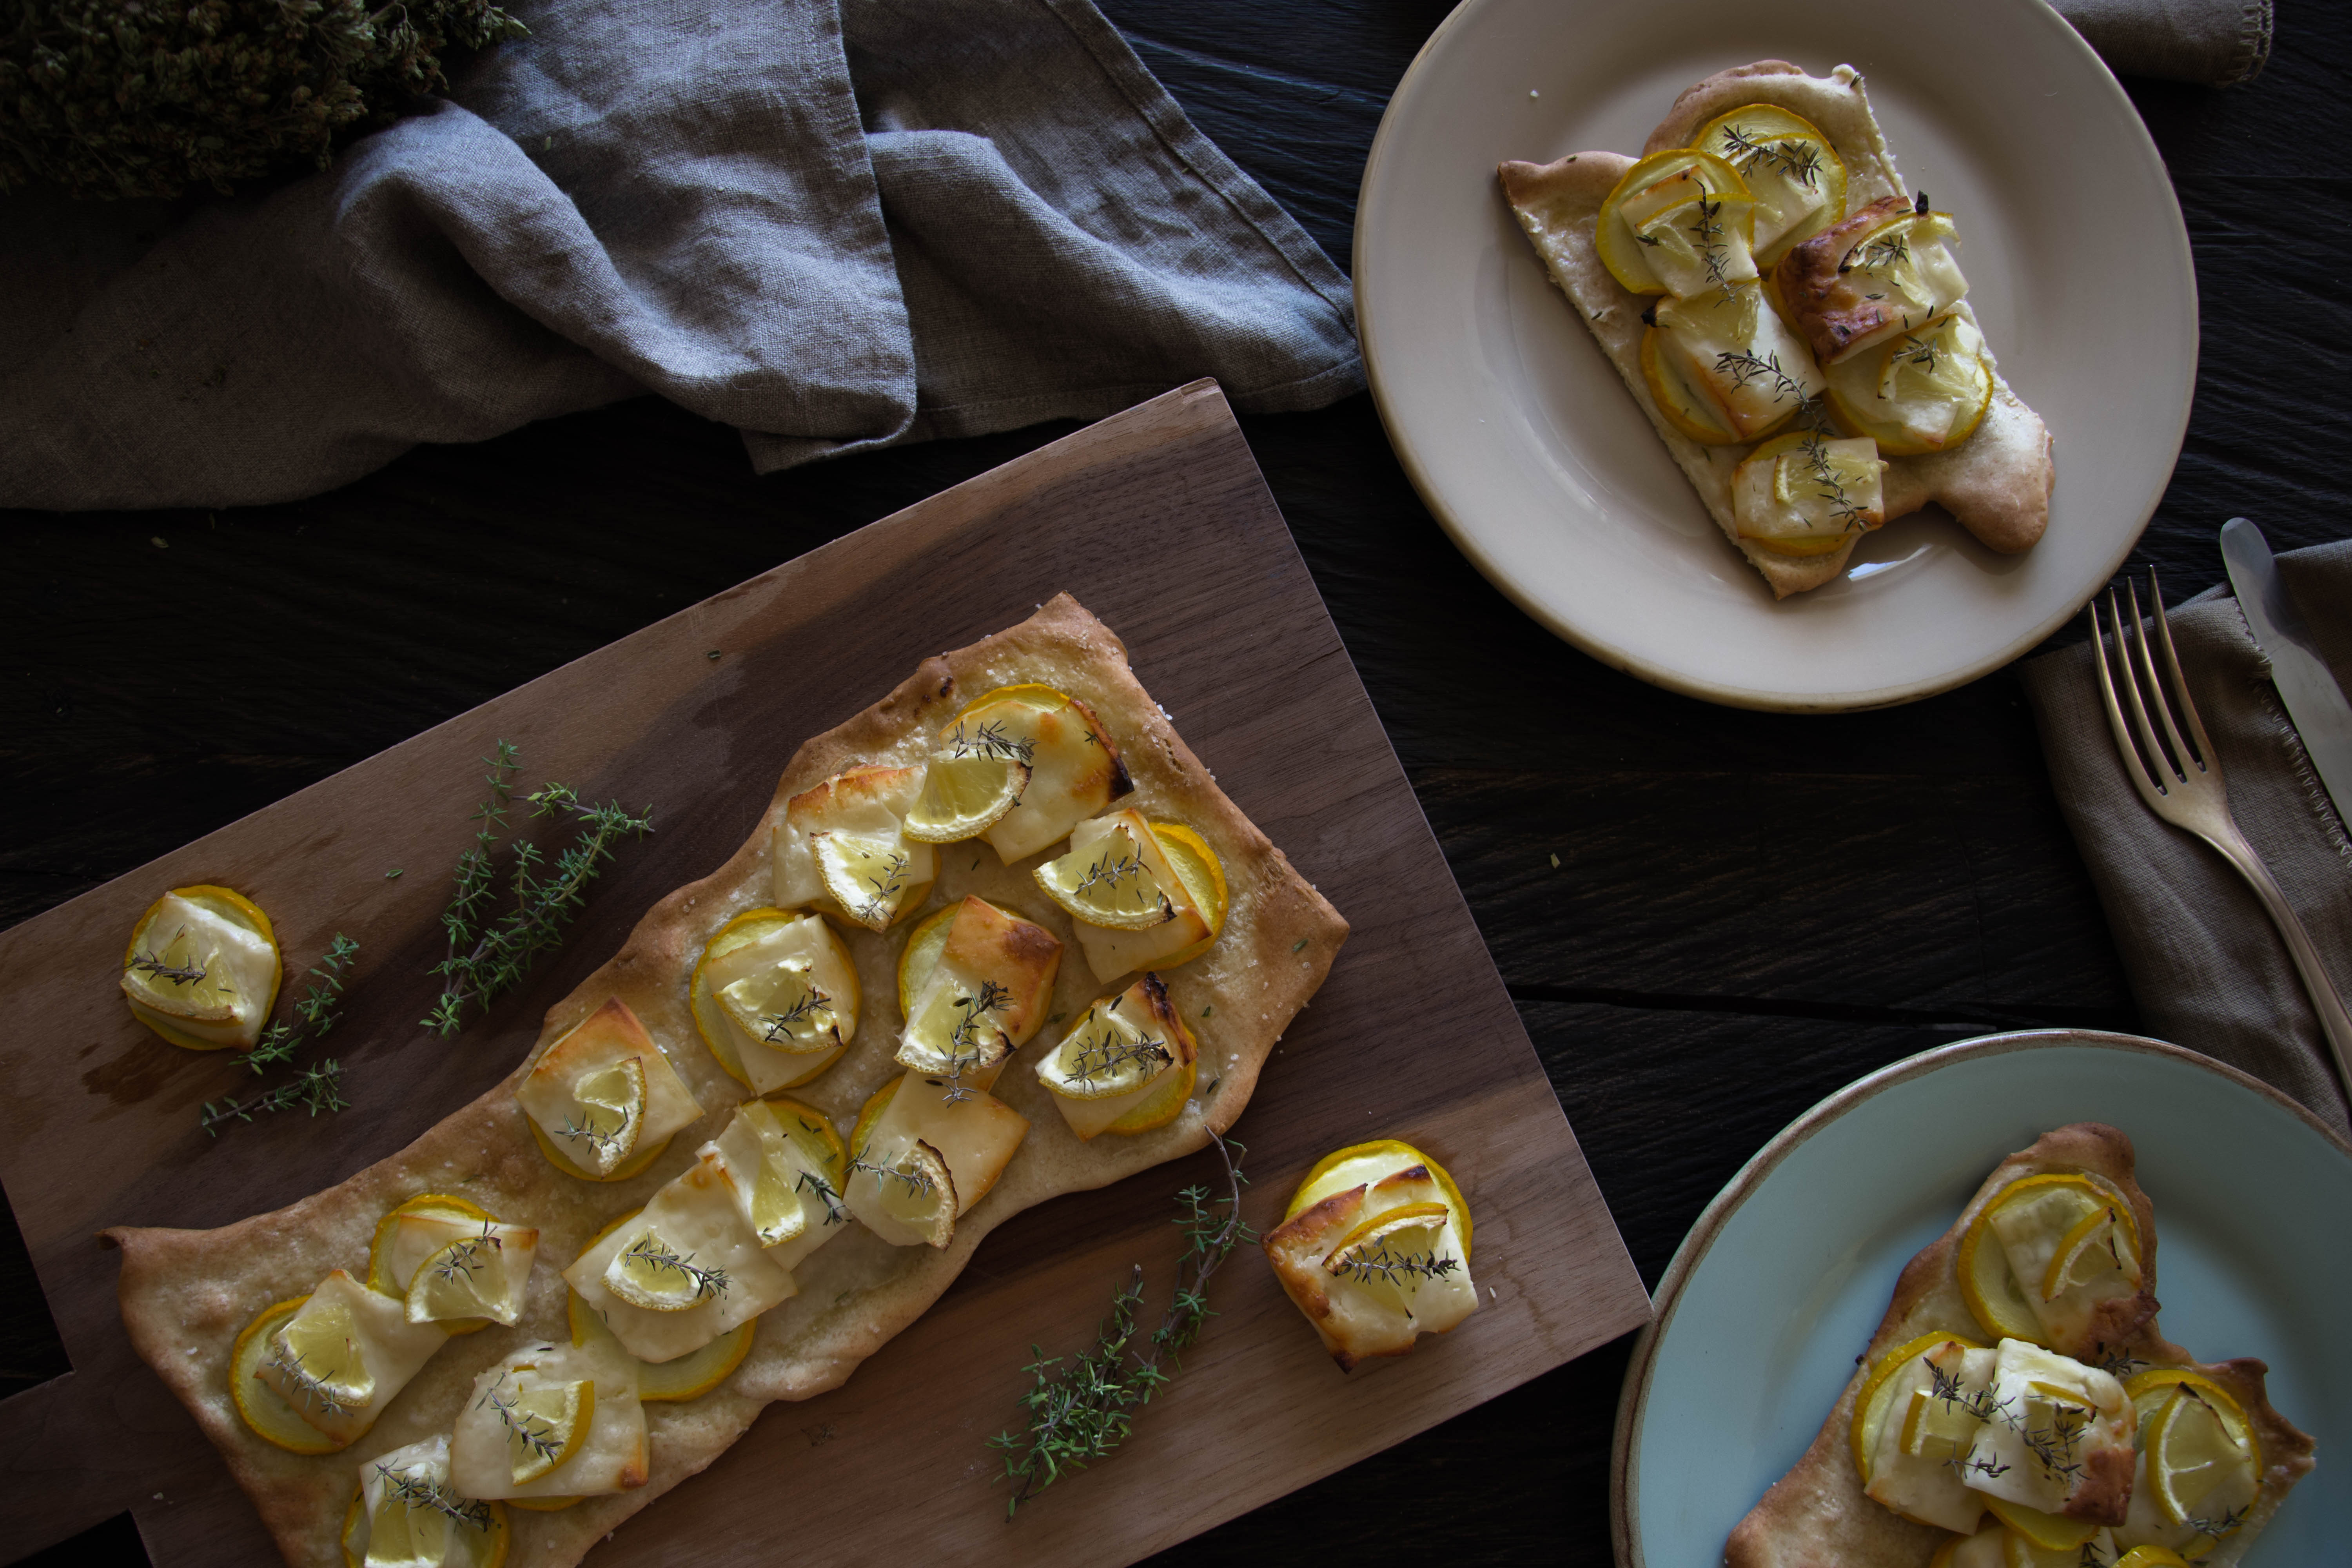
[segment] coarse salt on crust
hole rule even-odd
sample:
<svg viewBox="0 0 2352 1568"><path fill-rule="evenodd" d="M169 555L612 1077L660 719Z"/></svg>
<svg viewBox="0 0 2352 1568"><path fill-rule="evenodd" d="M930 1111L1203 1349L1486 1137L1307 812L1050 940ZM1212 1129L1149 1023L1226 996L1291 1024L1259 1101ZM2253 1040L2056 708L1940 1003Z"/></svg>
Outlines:
<svg viewBox="0 0 2352 1568"><path fill-rule="evenodd" d="M924 663L885 699L800 747L746 844L720 868L656 903L614 957L549 1013L537 1047L509 1078L397 1153L321 1194L214 1231L118 1226L105 1234L122 1249L120 1300L134 1347L194 1415L293 1564L340 1565L339 1532L363 1461L449 1428L478 1373L522 1344L569 1341L562 1269L611 1219L642 1205L718 1134L749 1091L725 1074L700 1040L688 1008L688 979L704 944L730 917L771 901L771 834L788 797L864 762L919 759L963 706L993 688L1029 680L1054 685L1090 703L1120 752L1135 787L1119 804L1193 826L1222 858L1232 895L1228 925L1212 951L1164 977L1187 1018L1203 1016L1199 1089L1174 1122L1144 1134L1078 1140L1030 1071L1007 1071L995 1092L1029 1118L1027 1140L992 1192L960 1221L946 1249L891 1247L856 1225L794 1268L800 1292L761 1318L751 1353L720 1386L697 1400L646 1405L652 1468L646 1486L554 1512L515 1511L513 1563L564 1568L646 1504L713 1462L772 1401L807 1398L832 1389L944 1292L993 1226L1047 1197L1106 1184L1197 1150L1239 1117L1280 1034L1325 978L1349 926L1221 790L1131 673L1119 639L1066 594L1018 626ZM461 1193L506 1222L539 1227L541 1254L518 1325L457 1338L427 1364L362 1439L341 1454L304 1458L270 1447L242 1425L226 1384L232 1344L247 1321L268 1304L306 1292L331 1268L364 1269L370 1237L384 1212L428 1191ZM612 997L620 996L664 1050L707 1111L638 1176L601 1184L560 1174L536 1149L513 1093L532 1058ZM845 1135L867 1095L899 1074L896 961L909 921L881 936L838 922L856 961L866 1009L843 1060L793 1093L825 1111ZM1072 940L1070 920L1034 889L1032 857L1006 868L983 845L947 845L929 908L973 892ZM1062 964L1053 1004L1074 1016L1104 991L1079 963Z"/></svg>

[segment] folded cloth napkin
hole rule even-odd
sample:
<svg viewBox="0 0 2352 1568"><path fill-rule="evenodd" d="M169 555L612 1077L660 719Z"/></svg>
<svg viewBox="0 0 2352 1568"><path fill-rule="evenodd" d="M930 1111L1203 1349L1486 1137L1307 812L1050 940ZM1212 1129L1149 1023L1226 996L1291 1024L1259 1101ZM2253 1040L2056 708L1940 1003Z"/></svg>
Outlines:
<svg viewBox="0 0 2352 1568"><path fill-rule="evenodd" d="M254 503L311 495L373 470L417 443L467 441L650 391L740 429L760 470L900 441L1003 430L1050 417L1098 418L1184 381L1211 374L1245 412L1318 407L1362 386L1349 283L1301 227L1197 131L1087 0L519 0L531 35L464 61L446 99L352 145L328 171L227 200L78 204L33 193L0 201L0 505L59 509Z"/></svg>
<svg viewBox="0 0 2352 1568"><path fill-rule="evenodd" d="M2280 1089L2350 1138L2352 1111L2332 1069L2324 1037L2284 946L2250 888L2210 846L2149 813L2124 771L2097 689L2092 649L2087 643L2035 659L2021 668L2057 796L2106 913L2139 1011L2150 1033L2238 1067ZM2269 669L2225 584L2170 611L2168 619L2190 694L2226 775L2231 813L2305 925L2342 993L2352 997L2352 844L2270 681ZM2352 541L2280 554L2279 572L2339 684L2352 690Z"/></svg>
<svg viewBox="0 0 2352 1568"><path fill-rule="evenodd" d="M2056 7L2116 73L2227 86L2250 80L2260 72L2270 53L2273 31L2273 0L2053 0Z"/></svg>

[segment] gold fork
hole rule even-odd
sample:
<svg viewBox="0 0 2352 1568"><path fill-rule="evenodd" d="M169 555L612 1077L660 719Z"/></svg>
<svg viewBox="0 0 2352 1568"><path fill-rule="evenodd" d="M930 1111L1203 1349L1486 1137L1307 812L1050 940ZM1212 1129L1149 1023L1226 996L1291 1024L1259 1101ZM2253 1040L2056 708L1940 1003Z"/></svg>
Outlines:
<svg viewBox="0 0 2352 1568"><path fill-rule="evenodd" d="M2139 745L2127 731L2108 662L2095 600L2089 607L2101 689L2108 719L2126 772L2148 808L2161 819L2202 837L2247 880L2279 931L2316 1012L2340 1082L2352 1098L2352 1018L2325 971L2316 948L2268 868L2243 837L2230 815L2222 771L2185 685L2155 576L2150 571L2154 619L2172 695L2194 743L2193 752L2185 741L2158 676L2134 586L2126 583L2131 612L2128 623L2120 616L2113 589L2106 594L2109 618ZM2163 724L2169 749L2160 744L2142 699L2142 683ZM2139 630L2136 648L2126 626Z"/></svg>

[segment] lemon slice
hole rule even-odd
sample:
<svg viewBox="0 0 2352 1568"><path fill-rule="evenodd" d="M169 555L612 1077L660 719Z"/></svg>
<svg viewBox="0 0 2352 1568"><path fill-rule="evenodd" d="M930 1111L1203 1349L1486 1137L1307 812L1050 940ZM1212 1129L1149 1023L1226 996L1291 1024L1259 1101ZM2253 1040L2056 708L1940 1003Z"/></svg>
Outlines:
<svg viewBox="0 0 2352 1568"><path fill-rule="evenodd" d="M896 973L901 1017L912 1016L916 994L940 961L960 905L953 902L923 918L909 931Z"/></svg>
<svg viewBox="0 0 2352 1568"><path fill-rule="evenodd" d="M1726 426L1710 401L1695 392L1680 365L1661 352L1662 332L1653 326L1644 330L1639 351L1641 368L1653 401L1660 412L1680 433L1703 445L1738 445L1744 437Z"/></svg>
<svg viewBox="0 0 2352 1568"><path fill-rule="evenodd" d="M2142 1278L2137 1224L2129 1205L2115 1191L2082 1173L2057 1172L2025 1176L2005 1187L1971 1224L1971 1231L1989 1228L1993 1239L1979 1246L1997 1246L2007 1259L2029 1310L2040 1321L2051 1304L2106 1275L2116 1275L2126 1290L2137 1289ZM2049 1343L2047 1330L2030 1337ZM2024 1268L2029 1278L2016 1280L2018 1268ZM1979 1270L1990 1271L1990 1264L1979 1261Z"/></svg>
<svg viewBox="0 0 2352 1568"><path fill-rule="evenodd" d="M908 839L933 844L950 843L975 837L986 831L1020 803L1032 773L1025 757L1031 743L994 735L985 738L958 739L930 758L922 795L902 821L902 831ZM951 734L961 737L966 727L960 724Z"/></svg>
<svg viewBox="0 0 2352 1568"><path fill-rule="evenodd" d="M2114 1568L2192 1568L2187 1560L2168 1548L2155 1543L2145 1543L2132 1548L2116 1560Z"/></svg>
<svg viewBox="0 0 2352 1568"><path fill-rule="evenodd" d="M1957 1273L1963 1298L1978 1322L1993 1337L2021 1340L2046 1346L2049 1339L2014 1278L2005 1249L1988 1224L1990 1205L1975 1218L1965 1232L1957 1258Z"/></svg>
<svg viewBox="0 0 2352 1568"><path fill-rule="evenodd" d="M2076 1552L2102 1528L2098 1521L2042 1510L2004 1498L1986 1495L1986 1505L2016 1536L2036 1547L2054 1552Z"/></svg>
<svg viewBox="0 0 2352 1568"><path fill-rule="evenodd" d="M1175 919L1174 908L1148 863L1133 827L1122 820L1087 847L1040 866L1034 874L1040 887L1072 917L1093 925L1125 931L1145 930Z"/></svg>
<svg viewBox="0 0 2352 1568"><path fill-rule="evenodd" d="M1058 1047L1037 1065L1037 1076L1051 1092L1076 1100L1101 1100L1129 1094L1148 1085L1177 1063L1181 1053L1164 1030L1154 1032L1149 1019L1130 1016L1139 1010L1127 1005L1129 994L1093 1006Z"/></svg>
<svg viewBox="0 0 2352 1568"><path fill-rule="evenodd" d="M1720 157L1738 174L1756 203L1753 241L1758 266L1769 268L1791 248L1844 216L1848 176L1845 165L1825 136L1804 118L1772 104L1753 104L1731 110L1710 121L1691 142L1692 148Z"/></svg>
<svg viewBox="0 0 2352 1568"><path fill-rule="evenodd" d="M572 1458L593 1426L595 1406L595 1384L592 1379L571 1382L525 1384L503 1392L494 1389L486 1396L507 1429L508 1456L512 1481L518 1487L541 1479Z"/></svg>
<svg viewBox="0 0 2352 1568"><path fill-rule="evenodd" d="M688 1310L726 1290L729 1282L725 1269L697 1266L693 1252L680 1252L650 1228L615 1255L602 1279L605 1286L618 1300L649 1310L672 1311Z"/></svg>
<svg viewBox="0 0 2352 1568"><path fill-rule="evenodd" d="M1193 906L1207 921L1210 933L1196 943L1153 962L1156 970L1173 969L1209 951L1222 932L1230 909L1230 892L1220 858L1196 830L1183 824L1153 822L1149 826L1161 850Z"/></svg>
<svg viewBox="0 0 2352 1568"><path fill-rule="evenodd" d="M1394 1283L1399 1261L1390 1244L1394 1241L1410 1254L1413 1241L1420 1240L1425 1249L1433 1248L1438 1233L1451 1216L1447 1204L1440 1201L1407 1204L1381 1213L1353 1227L1324 1259L1323 1268L1336 1277L1349 1277L1367 1281L1380 1278Z"/></svg>
<svg viewBox="0 0 2352 1568"><path fill-rule="evenodd" d="M1937 1397L1932 1389L1917 1389L1914 1391L1898 1436L1902 1453L1912 1457L1953 1459L1965 1455L1982 1422L1971 1412L1953 1399Z"/></svg>
<svg viewBox="0 0 2352 1568"><path fill-rule="evenodd" d="M1607 196L1596 217L1595 246L1604 265L1620 284L1634 294L1661 295L1670 290L1648 254L1665 246L1664 235L1645 235L1660 244L1645 244L1643 237L1661 213L1687 207L1697 195L1736 197L1744 208L1753 208L1752 196L1735 168L1717 156L1688 148L1655 153L1633 164ZM1752 211L1740 215L1742 256L1746 254L1746 226L1752 219Z"/></svg>
<svg viewBox="0 0 2352 1568"><path fill-rule="evenodd" d="M1976 432L1990 408L1994 379L1980 333L1958 314L1948 314L1917 330L1900 332L1881 350L1840 360L1826 370L1828 400L1843 425L1875 440L1884 455L1922 455L1959 447Z"/></svg>
<svg viewBox="0 0 2352 1568"><path fill-rule="evenodd" d="M289 1382L304 1391L323 1410L364 1408L373 1401L376 1384L361 1347L358 1326L348 1305L341 1301L312 1302L293 1315L276 1334L270 1359Z"/></svg>
<svg viewBox="0 0 2352 1568"><path fill-rule="evenodd" d="M834 1051L843 1045L831 996L814 983L811 959L785 959L763 973L754 973L728 984L713 994L721 1009L748 1037L788 1054L814 1054Z"/></svg>
<svg viewBox="0 0 2352 1568"><path fill-rule="evenodd" d="M334 1453L347 1446L347 1441L328 1436L305 1421L277 1391L256 1375L264 1361L275 1353L277 1331L310 1300L306 1296L278 1302L265 1309L241 1331L233 1350L229 1378L234 1403L246 1426L268 1443L292 1453L310 1455Z"/></svg>
<svg viewBox="0 0 2352 1568"><path fill-rule="evenodd" d="M732 1078L760 1093L804 1082L828 1068L856 1033L863 1000L854 958L824 916L763 907L736 915L709 940L689 980L688 998L698 1031L717 1061ZM755 984L736 991L732 1008L719 995L740 982L764 979L786 992L778 965L789 965L797 979L823 995L824 1017L814 1009L790 1016L804 1000L797 991L761 996ZM773 1043L764 1039L771 1017L786 1017ZM769 1011L772 999L782 1005Z"/></svg>
<svg viewBox="0 0 2352 1568"><path fill-rule="evenodd" d="M1732 480L1735 521L1740 538L1781 554L1803 557L1832 552L1884 522L1883 468L1871 439L1831 437L1808 430L1779 436L1755 447L1735 470Z"/></svg>
<svg viewBox="0 0 2352 1568"><path fill-rule="evenodd" d="M1153 1085L1150 1093L1103 1128L1104 1132L1130 1135L1153 1130L1174 1121L1191 1097L1197 1080L1197 1061L1181 1059L1174 1071L1162 1075Z"/></svg>
<svg viewBox="0 0 2352 1568"><path fill-rule="evenodd" d="M1965 1350L1983 1348L1958 1336L1937 1333L1922 1336L1895 1348L1874 1365L1856 1399L1849 1436L1853 1461L1865 1484L1872 1479L1881 1435L1897 1390L1895 1378L1915 1360L1952 1343Z"/></svg>
<svg viewBox="0 0 2352 1568"><path fill-rule="evenodd" d="M250 1048L258 1039L275 1000L282 974L281 958L268 916L247 899L227 888L200 885L173 889L151 906L135 927L124 953L121 988L135 1016L167 1041L191 1049Z"/></svg>
<svg viewBox="0 0 2352 1568"><path fill-rule="evenodd" d="M455 1241L428 1257L414 1276L405 1297L405 1316L410 1323L488 1320L501 1311L513 1285L503 1241L486 1222L480 1235Z"/></svg>
<svg viewBox="0 0 2352 1568"><path fill-rule="evenodd" d="M952 1174L938 1149L927 1141L919 1140L908 1145L897 1158L878 1165L861 1165L861 1170L874 1177L881 1211L932 1247L943 1249L951 1237L958 1210L957 1193Z"/></svg>
<svg viewBox="0 0 2352 1568"><path fill-rule="evenodd" d="M718 1386L740 1365L753 1346L758 1318L751 1318L698 1350L661 1363L638 1363L638 1397L641 1403L681 1402L694 1399ZM572 1343L582 1348L598 1341L607 1342L617 1354L627 1354L594 1309L574 1292L568 1295L568 1315Z"/></svg>
<svg viewBox="0 0 2352 1568"><path fill-rule="evenodd" d="M1366 1186L1417 1165L1428 1171L1450 1209L1465 1260L1470 1255L1473 1233L1472 1215L1460 1188L1444 1167L1411 1144L1395 1139L1381 1139L1345 1147L1322 1158L1308 1171L1288 1202L1284 1217L1286 1222L1327 1197L1361 1184Z"/></svg>
<svg viewBox="0 0 2352 1568"><path fill-rule="evenodd" d="M602 1176L612 1173L635 1152L643 1126L647 1088L643 1062L632 1058L584 1074L572 1085L572 1096L581 1109L554 1130L573 1162Z"/></svg>
<svg viewBox="0 0 2352 1568"><path fill-rule="evenodd" d="M2084 1215L2064 1236L2051 1258L2041 1285L2042 1298L2049 1301L2077 1284L2085 1283L2099 1273L2122 1269L2122 1249L2127 1243L2126 1223L2122 1218L2120 1205L2111 1204Z"/></svg>
<svg viewBox="0 0 2352 1568"><path fill-rule="evenodd" d="M850 919L877 931L886 931L909 905L909 894L918 890L911 857L892 840L818 830L808 835L810 847L825 889Z"/></svg>
<svg viewBox="0 0 2352 1568"><path fill-rule="evenodd" d="M2147 1428L2145 1444L2147 1477L2159 1510L2168 1523L2191 1525L2201 1539L2215 1542L2233 1531L2260 1491L2260 1444L2236 1401L2207 1379L2177 1381Z"/></svg>
<svg viewBox="0 0 2352 1568"><path fill-rule="evenodd" d="M1087 702L1052 687L1031 682L991 690L966 707L939 738L939 749L951 752L959 746L995 751L1030 768L1019 802L983 832L1006 866L1038 852L1133 788L1118 751Z"/></svg>
<svg viewBox="0 0 2352 1568"><path fill-rule="evenodd" d="M2105 1529L2094 1527L2071 1544L2060 1547L2045 1546L2013 1529L2004 1531L2000 1560L2004 1568L2081 1568L2106 1564L2113 1561L2112 1537Z"/></svg>

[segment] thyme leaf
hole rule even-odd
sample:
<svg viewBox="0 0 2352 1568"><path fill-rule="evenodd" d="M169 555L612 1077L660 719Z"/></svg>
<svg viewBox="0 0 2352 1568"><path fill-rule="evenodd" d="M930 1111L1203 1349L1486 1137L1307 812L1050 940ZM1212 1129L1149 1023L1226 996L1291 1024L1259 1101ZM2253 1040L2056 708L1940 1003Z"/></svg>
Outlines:
<svg viewBox="0 0 2352 1568"><path fill-rule="evenodd" d="M561 947L565 928L585 903L587 888L627 835L640 837L652 831L651 810L633 815L615 801L600 806L583 803L571 787L554 782L524 797L535 819L569 814L575 837L542 872L546 854L531 842L516 845L508 881L514 906L494 922L487 917L496 881L493 859L511 808L519 748L500 739L492 756L484 758L489 794L470 818L478 824L474 843L457 858L452 897L441 919L447 939L447 956L429 972L443 977L445 988L422 1025L446 1038L460 1031L467 1005L485 1011L497 997L518 985L540 957Z"/></svg>

